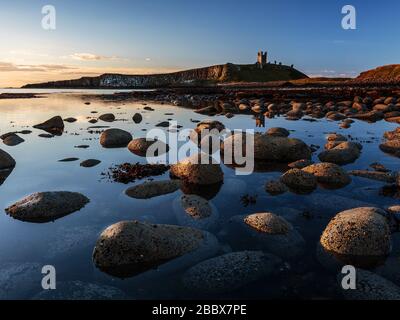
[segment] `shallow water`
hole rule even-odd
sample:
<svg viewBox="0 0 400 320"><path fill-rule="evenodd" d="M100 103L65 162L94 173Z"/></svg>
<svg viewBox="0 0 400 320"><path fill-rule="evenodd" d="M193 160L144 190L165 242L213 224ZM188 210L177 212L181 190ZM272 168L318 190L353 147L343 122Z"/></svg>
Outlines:
<svg viewBox="0 0 400 320"><path fill-rule="evenodd" d="M125 195L124 191L135 183L128 184L112 183L100 175L112 165L127 162L145 162L145 158L136 157L126 149L105 149L100 146L98 133L89 133L87 128L91 126L87 118L111 112L116 115L117 121L110 123L100 121L93 126L104 125L123 129L131 132L134 137L145 137L145 129L151 129L158 123L172 118L185 128L193 128L196 124L189 119L201 120L208 117L196 114L189 110L167 105L150 105L155 111L145 111L141 103L107 102L90 98L91 105L83 104L87 99L77 94L53 93L40 98L30 99L0 100L0 133L30 129L33 133L19 136L25 139L24 143L14 147L0 146L16 159L17 165L0 189L0 207L4 208L32 192L62 190L79 192L90 198L90 203L80 211L50 223L36 224L15 220L5 214L0 214L0 268L6 263L27 263L36 262L42 265L55 265L57 272L57 281L80 280L86 282L111 285L120 288L131 298L139 299L178 298L198 297L195 293L184 289L180 282L180 273L164 276L155 272L151 276L126 279L116 279L101 272L93 265L91 255L98 235L108 226L118 221L135 219L157 223L177 224L172 202L181 195L181 191L147 200L136 200ZM258 172L248 176L236 176L234 170L222 165L225 176L222 187L212 200L220 215L220 222L215 234L219 237L224 224L231 216L269 211L281 214L293 223L307 241L307 253L300 261L290 264L277 277L269 278L217 298L337 298L335 278L325 272L315 259L315 249L320 235L330 219L344 204L338 196L360 201L380 207L396 204L397 200L378 196L378 189L382 183L355 177L349 186L338 190L326 190L319 188L310 195L297 195L290 192L273 198L264 191L265 180L279 176L280 172ZM362 156L344 169L367 169L370 163L378 161L391 170L398 170L399 159L384 154L378 147L385 130L393 130L397 125L383 121L373 124L356 121L349 130L340 129L337 122L322 120L314 122L302 121L288 121L282 118L267 119L265 128L256 127L256 122L250 115L237 115L231 119L221 116L214 117L231 129L252 129L262 132L271 127L280 126L292 130L291 137L299 138L310 144L324 146L326 133L336 132L351 136L363 144ZM49 139L38 137L42 131L31 127L56 115L78 118L76 123L65 123L64 135ZM39 282L35 285L20 283L12 292L16 298L29 298L41 290ZM91 158L103 161L97 166L92 168L79 167L79 162ZM256 203L245 207L240 200L244 194L257 195ZM138 111L144 116L141 124L134 124L131 117ZM220 237L224 250L230 251L230 238ZM58 163L59 159L77 157L79 161ZM290 215L291 211L285 208L296 209L307 214ZM73 146L88 144L88 149L78 149ZM167 173L154 179L164 179L170 177ZM317 160L317 151L313 160Z"/></svg>

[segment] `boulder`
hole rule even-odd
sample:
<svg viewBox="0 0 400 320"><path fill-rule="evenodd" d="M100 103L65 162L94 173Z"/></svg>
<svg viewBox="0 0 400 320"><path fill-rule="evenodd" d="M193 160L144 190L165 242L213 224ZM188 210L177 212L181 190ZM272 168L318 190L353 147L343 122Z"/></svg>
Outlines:
<svg viewBox="0 0 400 320"><path fill-rule="evenodd" d="M330 222L322 234L320 241L320 245L325 252L330 255L341 264L349 264L358 267L372 267L382 263L391 250L390 228L385 217L386 213L380 209L372 207L362 207L348 210L338 213Z"/></svg>
<svg viewBox="0 0 400 320"><path fill-rule="evenodd" d="M133 139L128 145L128 149L133 153L140 156L146 156L149 149L151 146L151 151L150 149L151 154L149 154L150 157L163 155L164 154L169 151L169 146L165 143L163 141L144 138L136 138L138 139Z"/></svg>
<svg viewBox="0 0 400 320"><path fill-rule="evenodd" d="M265 191L274 196L282 194L288 191L288 189L285 184L278 180L270 180L266 182L265 187Z"/></svg>
<svg viewBox="0 0 400 320"><path fill-rule="evenodd" d="M5 151L1 149L0 150L0 170L9 169L11 169L15 167L16 163L12 156L10 155Z"/></svg>
<svg viewBox="0 0 400 320"><path fill-rule="evenodd" d="M312 174L316 177L318 182L324 186L330 188L340 188L345 186L351 183L351 179L349 175L340 167L336 164L323 162L324 163L319 163L311 165L302 169L304 171Z"/></svg>
<svg viewBox="0 0 400 320"><path fill-rule="evenodd" d="M379 147L383 152L395 155L395 156L400 157L400 139L397 139L393 140L389 140L381 144L380 145Z"/></svg>
<svg viewBox="0 0 400 320"><path fill-rule="evenodd" d="M64 123L61 117L60 116L56 116L42 123L33 126L33 128L40 129L50 133L50 134L57 135L61 135L64 129Z"/></svg>
<svg viewBox="0 0 400 320"><path fill-rule="evenodd" d="M5 209L7 214L16 219L29 222L41 223L53 221L83 208L89 201L89 199L80 193L61 191L54 192L42 192L34 193L18 201L14 204Z"/></svg>
<svg viewBox="0 0 400 320"><path fill-rule="evenodd" d="M24 139L19 136L15 133L8 133L6 134L5 134L0 137L3 141L4 144L8 146L15 146L25 141Z"/></svg>
<svg viewBox="0 0 400 320"><path fill-rule="evenodd" d="M132 121L133 119L134 123L138 124L141 123L143 118L141 114L139 113L135 113L133 117L132 116Z"/></svg>
<svg viewBox="0 0 400 320"><path fill-rule="evenodd" d="M386 301L391 300L400 300L400 287L399 287L390 281L376 274L366 270L360 269L356 269L356 288L354 289L346 290L342 289L342 292L346 300L365 300L367 301L382 300ZM341 283L343 278L343 274L339 274L338 277L339 287L342 288Z"/></svg>
<svg viewBox="0 0 400 320"><path fill-rule="evenodd" d="M349 164L357 160L360 156L360 147L358 144L351 142L342 142L336 146L331 149L324 151L318 155L319 159L323 162L329 162L341 165Z"/></svg>
<svg viewBox="0 0 400 320"><path fill-rule="evenodd" d="M272 275L281 262L280 259L270 254L259 251L239 251L225 254L202 262L189 269L183 276L183 283L186 288L194 292L201 294L220 294L235 291L251 283L267 276Z"/></svg>
<svg viewBox="0 0 400 320"><path fill-rule="evenodd" d="M309 173L300 169L294 168L296 169L291 169L286 172L281 176L280 181L290 188L292 190L299 193L308 193L313 191L317 186L317 180L315 176L311 173Z"/></svg>
<svg viewBox="0 0 400 320"><path fill-rule="evenodd" d="M194 253L204 245L208 237L214 238L209 234L199 230L187 227L182 227L171 225L157 225L136 221L122 221L110 226L102 232L97 241L93 254L93 259L96 266L101 270L111 275L123 278L133 276L138 274L160 266L172 260L193 252ZM209 254L214 254L216 250L210 250Z"/></svg>
<svg viewBox="0 0 400 320"><path fill-rule="evenodd" d="M108 129L103 132L100 137L100 144L105 148L119 148L126 147L132 139L132 135L128 132L121 129L111 128L113 129Z"/></svg>
<svg viewBox="0 0 400 320"><path fill-rule="evenodd" d="M268 129L266 133L267 135L279 137L287 137L291 134L290 133L287 129L279 127L275 127Z"/></svg>
<svg viewBox="0 0 400 320"><path fill-rule="evenodd" d="M81 168L82 167L88 168L96 166L101 163L101 161L96 159L89 159L82 161L80 164Z"/></svg>
<svg viewBox="0 0 400 320"><path fill-rule="evenodd" d="M219 164L213 163L213 159L208 155L204 153L198 153L200 154L195 154L180 161L176 164L171 165L170 171L172 175L187 182L192 184L207 185L215 184L219 183L223 181L223 173L221 168Z"/></svg>
<svg viewBox="0 0 400 320"><path fill-rule="evenodd" d="M111 113L106 113L108 114L103 114L99 116L99 119L105 122L111 122L115 121L115 115Z"/></svg>

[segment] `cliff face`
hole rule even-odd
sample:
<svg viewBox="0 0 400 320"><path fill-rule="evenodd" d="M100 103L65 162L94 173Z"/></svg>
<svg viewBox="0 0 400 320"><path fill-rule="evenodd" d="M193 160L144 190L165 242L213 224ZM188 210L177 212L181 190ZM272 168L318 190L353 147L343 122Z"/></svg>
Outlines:
<svg viewBox="0 0 400 320"><path fill-rule="evenodd" d="M177 85L187 85L205 82L217 83L220 82L243 81L256 81L292 80L306 78L307 76L293 68L287 66L271 65L265 65L262 70L255 65L242 65L226 64L208 67L188 70L179 72L163 74L143 75L104 74L97 77L85 77L78 79L25 85L24 88L156 88Z"/></svg>
<svg viewBox="0 0 400 320"><path fill-rule="evenodd" d="M387 83L396 82L400 82L400 64L395 64L397 65L388 65L379 67L375 69L366 71L361 73L356 79L356 81L367 82L373 82L380 83L378 82Z"/></svg>

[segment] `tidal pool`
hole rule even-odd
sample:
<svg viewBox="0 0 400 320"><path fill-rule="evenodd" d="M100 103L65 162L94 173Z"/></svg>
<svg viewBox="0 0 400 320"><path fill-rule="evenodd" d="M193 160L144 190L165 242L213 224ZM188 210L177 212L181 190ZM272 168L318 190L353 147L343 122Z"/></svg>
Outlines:
<svg viewBox="0 0 400 320"><path fill-rule="evenodd" d="M253 299L288 298L306 299L321 298L338 298L336 277L326 271L315 258L317 244L323 230L331 218L340 211L365 204L382 208L399 202L394 198L379 196L379 189L384 183L357 177L352 177L352 183L344 188L335 190L318 189L309 195L300 195L289 192L279 196L270 196L263 188L268 179L280 177L281 173L267 170L259 171L247 176L238 176L233 169L223 165L224 183L210 201L218 212L218 224L213 232L221 244L220 254L232 251L233 239L224 233L225 224L233 216L269 211L282 215L293 224L306 241L306 254L296 262L282 263L275 277L266 277L242 288L214 296L203 296L184 287L181 281L182 269L174 273L154 272L143 276L121 279L104 274L94 266L92 259L93 248L100 233L111 224L124 220L136 220L164 224L179 224L173 208L175 200L182 195L181 191L145 200L130 198L125 193L126 189L147 179L128 184L110 182L102 173L107 171L110 166L126 162L135 163L145 163L147 159L132 154L127 148L113 149L102 148L99 142L100 133L87 130L92 126L108 126L129 131L135 138L142 137L159 122L171 119L184 128L193 128L197 125L191 120L202 120L209 117L197 114L190 110L168 105L149 104L155 111L146 111L142 103L104 101L95 97L89 98L81 94L98 94L103 92L68 92L60 93L41 90L41 98L0 100L0 134L12 131L33 130L31 134L19 134L26 141L12 148L3 144L0 148L11 154L18 164L0 187L0 208L5 208L27 195L41 191L73 191L82 193L90 199L90 203L81 210L50 223L36 224L15 220L3 212L0 217L0 298L31 299L41 292L41 265L53 265L57 272L57 283L76 281L119 288L127 298L142 299L236 298ZM361 157L354 163L342 167L347 170L356 169L367 169L371 163L378 162L391 170L398 171L399 159L384 153L378 148L384 132L395 129L398 125L382 121L373 124L357 121L348 129L339 129L339 123L322 119L314 122L304 121L288 121L283 118L266 119L264 127L257 127L257 121L250 115L236 115L229 120L224 116L212 117L231 129L253 129L257 132L263 132L272 127L283 127L291 131L291 137L299 138L308 144L320 145L322 151L328 133L335 132L350 136L363 145ZM38 136L42 131L31 127L56 115L63 118L74 117L78 121L65 124L64 134L51 138L43 138ZM88 123L89 118L95 118L104 113L114 113L116 121L109 123L101 121L95 124ZM96 158L102 162L93 168L80 167L80 161ZM142 114L143 120L139 125L132 122L132 116L137 112ZM242 198L247 195L255 198L256 202L244 203ZM153 178L157 180L169 179L169 172ZM78 162L58 162L65 158L79 158ZM12 266L32 266L21 271ZM318 163L318 150L312 157ZM89 148L75 148L79 145L89 145Z"/></svg>

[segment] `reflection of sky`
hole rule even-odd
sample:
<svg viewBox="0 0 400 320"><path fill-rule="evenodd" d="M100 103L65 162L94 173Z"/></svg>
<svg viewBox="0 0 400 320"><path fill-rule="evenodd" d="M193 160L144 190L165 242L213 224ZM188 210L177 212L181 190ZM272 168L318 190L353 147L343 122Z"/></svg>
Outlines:
<svg viewBox="0 0 400 320"><path fill-rule="evenodd" d="M4 208L24 196L39 191L52 191L56 190L75 191L85 194L91 201L84 209L51 223L38 225L14 220L4 214L0 214L0 261L37 262L56 265L60 279L69 279L110 284L122 287L129 292L148 297L165 296L165 288L173 292L175 288L158 281L145 283L149 291L141 291L128 280L123 282L114 281L94 269L91 260L91 255L95 241L99 233L110 224L123 220L136 219L160 223L177 224L172 206L173 200L181 195L181 191L148 200L135 200L124 195L124 190L134 183L126 185L108 182L100 176L110 165L126 162L146 161L128 152L127 148L117 149L102 149L97 134L88 134L86 128L90 125L85 118L94 110L102 113L113 112L118 119L128 119L128 121L117 121L109 125L130 131L134 137L145 137L143 128L152 129L158 122L173 118L185 128L193 128L196 124L189 120L207 118L188 110L166 105L154 105L155 112L144 112L141 104L92 101L91 105L83 105L86 100L76 96L51 95L43 99L0 100L0 133L20 130L56 115L67 117L79 117L79 122L65 124L65 133L60 137L45 139L36 136L43 131L33 129L31 135L20 135L27 141L15 147L0 146L16 159L17 165L12 173L0 188L0 205ZM211 201L217 208L223 221L234 215L279 210L284 207L300 208L315 195L324 195L328 200L330 195L338 195L359 199L381 207L392 203L394 199L380 198L366 190L382 184L354 177L352 184L343 189L332 191L319 189L309 196L300 196L289 193L279 197L269 197L264 190L264 184L268 179L280 177L278 172L261 172L248 176L235 176L233 169L223 166L224 184L219 192ZM215 117L231 129L254 129L260 132L279 125L292 130L291 136L302 139L308 143L323 146L325 133L338 130L338 123L321 120L317 122L295 121L286 121L282 119L266 119L266 128L256 128L255 120L247 115L237 115L230 119L223 116ZM366 169L371 162L378 161L391 169L398 168L398 159L387 156L378 149L378 143L385 130L394 129L396 125L382 121L373 125L356 121L349 130L339 132L351 135L361 141L366 141L373 137L378 137L371 143L365 143L361 158L354 164L346 165L346 169ZM307 221L301 220L297 226L302 233L311 237L310 250L315 251L315 242L323 226L328 221L316 219L311 230ZM256 205L244 208L239 200L243 194L258 195ZM103 163L93 168L80 168L79 162L90 158L99 159ZM144 118L142 124L134 124L131 118L135 112L141 112ZM79 157L80 161L61 164L58 160L68 157ZM77 149L73 147L82 144L90 145L89 149ZM170 174L166 174L154 179L168 179ZM95 125L108 125L100 122ZM173 112L173 116L164 114ZM21 284L21 293L25 287Z"/></svg>
<svg viewBox="0 0 400 320"><path fill-rule="evenodd" d="M269 51L271 59L294 65L308 74L327 76L349 75L354 76L360 72L380 65L398 63L399 43L397 37L399 33L398 16L400 4L397 0L354 0L350 3L357 8L357 31L346 31L341 28L341 9L346 3L342 1L298 0L200 1L173 0L167 1L122 0L112 1L51 1L57 10L57 30L45 32L41 27L41 8L44 2L40 0L24 1L3 1L1 10L0 47L0 86L13 86L47 80L76 78L82 75L95 75L106 72L135 73L159 72L231 62L236 63L254 63L257 50L264 49Z"/></svg>

